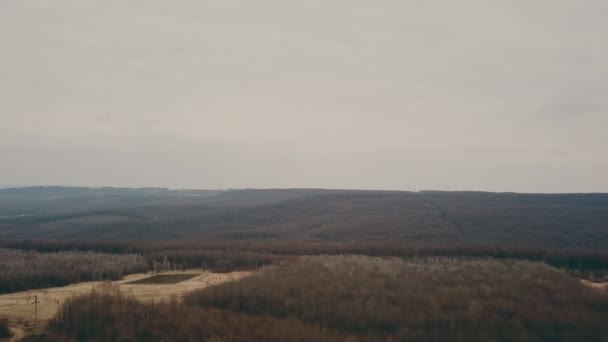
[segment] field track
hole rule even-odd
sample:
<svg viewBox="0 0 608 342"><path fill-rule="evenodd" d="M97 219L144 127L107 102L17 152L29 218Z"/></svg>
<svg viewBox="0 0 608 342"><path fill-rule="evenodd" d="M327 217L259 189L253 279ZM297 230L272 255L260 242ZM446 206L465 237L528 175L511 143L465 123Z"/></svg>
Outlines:
<svg viewBox="0 0 608 342"><path fill-rule="evenodd" d="M582 283L587 286L593 288L597 290L604 291L608 291L608 282L593 282L586 280L581 280Z"/></svg>

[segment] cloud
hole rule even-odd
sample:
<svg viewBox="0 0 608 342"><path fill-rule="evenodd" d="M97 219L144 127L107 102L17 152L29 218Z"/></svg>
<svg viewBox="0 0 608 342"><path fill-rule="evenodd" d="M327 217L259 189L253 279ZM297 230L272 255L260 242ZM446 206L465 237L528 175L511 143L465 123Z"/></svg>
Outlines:
<svg viewBox="0 0 608 342"><path fill-rule="evenodd" d="M389 188L470 188L494 190L575 191L608 191L608 184L600 177L608 164L601 156L608 148L608 139L603 131L608 124L608 112L604 99L608 86L607 46L608 28L603 16L608 7L605 1L574 2L565 0L528 2L438 1L254 1L248 0L210 1L111 0L102 2L11 0L0 2L0 156L7 184L85 183L89 185L160 185L185 187L306 186ZM557 167L586 182L564 182L560 177L540 179L540 170ZM50 167L50 156L56 156L59 166ZM115 172L103 171L109 164L118 166ZM65 172L66 164L79 172Z"/></svg>

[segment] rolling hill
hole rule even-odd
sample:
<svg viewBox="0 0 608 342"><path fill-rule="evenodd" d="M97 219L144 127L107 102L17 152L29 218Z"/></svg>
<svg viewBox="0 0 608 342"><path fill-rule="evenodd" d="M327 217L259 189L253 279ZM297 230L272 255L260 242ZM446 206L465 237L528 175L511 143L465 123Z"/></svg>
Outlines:
<svg viewBox="0 0 608 342"><path fill-rule="evenodd" d="M0 190L0 239L115 239L182 240L359 241L452 242L456 243L521 245L548 247L608 248L608 194L535 194L427 191L419 192L295 189L241 190L215 191L150 189L25 188Z"/></svg>

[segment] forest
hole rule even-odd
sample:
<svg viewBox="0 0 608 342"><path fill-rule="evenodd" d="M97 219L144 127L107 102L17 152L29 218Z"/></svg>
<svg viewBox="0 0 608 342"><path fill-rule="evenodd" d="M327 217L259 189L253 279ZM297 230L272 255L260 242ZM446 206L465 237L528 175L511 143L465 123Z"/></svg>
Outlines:
<svg viewBox="0 0 608 342"><path fill-rule="evenodd" d="M101 240L0 240L0 248L34 251L47 255L54 255L46 253L82 251L116 255L141 255L151 267L156 262L168 261L180 268L202 268L220 272L252 269L305 255L329 255L352 254L385 257L422 257L426 256L467 257L489 257L497 259L511 259L543 262L561 269L570 270L590 279L608 277L608 250L595 249L571 248L556 249L494 244L480 245L445 243L366 242L352 243L326 242L215 241L211 242L199 241L168 241L164 242L154 241L126 240L115 241Z"/></svg>
<svg viewBox="0 0 608 342"><path fill-rule="evenodd" d="M608 235L605 230L608 219L608 194L530 194L475 192L322 190L318 189L252 189L221 191L177 191L164 189L52 188L0 189L0 239L15 240L48 239L71 240L144 240L219 241L234 240L331 242L394 241L416 243L439 243L520 245L530 247L608 249Z"/></svg>
<svg viewBox="0 0 608 342"><path fill-rule="evenodd" d="M62 285L90 280L117 280L130 273L171 269L204 269L220 272L251 269L253 275L236 281L209 287L163 301L140 301L117 285L105 284L91 293L66 299L55 317L27 337L25 341L242 341L246 340L309 341L354 341L387 340L436 341L451 335L455 341L505 341L509 340L542 341L603 341L608 333L603 323L608 317L608 292L584 286L579 279L601 282L608 282L608 255L605 251L577 249L535 249L520 247L443 244L411 244L390 242L350 243L239 241L214 242L152 241L53 241L31 240L27 241L0 241L2 258L0 262L2 292Z"/></svg>
<svg viewBox="0 0 608 342"><path fill-rule="evenodd" d="M15 325L27 333L24 341L441 341L447 336L456 341L605 341L608 335L604 322L608 320L608 239L608 196L604 194L567 194L545 195L465 192L348 191L313 189L196 191L149 188L141 189L39 187L35 188L0 190L0 293L23 296L25 318L0 319L0 336L7 336ZM40 326L33 324L30 296L17 291L55 287L89 281L106 281L93 290L57 301ZM133 286L169 286L164 300L150 300L135 296ZM186 279L172 285L147 280L162 272L180 273ZM109 283L128 276L140 280ZM174 296L176 288L187 289ZM19 301L10 297L4 304Z"/></svg>
<svg viewBox="0 0 608 342"><path fill-rule="evenodd" d="M89 294L72 298L66 302L45 333L29 340L62 341L149 341L204 341L283 340L288 341L383 340L438 341L448 336L454 341L604 341L608 331L608 293L587 288L575 279L552 267L538 262L473 258L463 259L449 257L395 258L344 255L340 256L306 256L262 268L255 275L242 280L192 292L181 299L152 303L139 302L110 284Z"/></svg>
<svg viewBox="0 0 608 342"><path fill-rule="evenodd" d="M149 264L142 256L130 254L118 255L92 252L74 251L68 251L45 253L12 249L0 248L0 294L32 289L59 286L86 281L111 280L121 279L125 275L149 270Z"/></svg>

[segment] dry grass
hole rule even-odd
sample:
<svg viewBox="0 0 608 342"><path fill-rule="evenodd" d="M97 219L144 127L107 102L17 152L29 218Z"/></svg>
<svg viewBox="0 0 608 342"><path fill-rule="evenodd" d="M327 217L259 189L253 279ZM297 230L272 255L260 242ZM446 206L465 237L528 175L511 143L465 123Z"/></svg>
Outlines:
<svg viewBox="0 0 608 342"><path fill-rule="evenodd" d="M34 317L34 310L33 299L36 294L39 300L37 317L40 322L46 321L52 318L67 299L73 296L89 293L93 288L101 286L104 282L85 282L68 286L26 291L0 295L0 317L7 317L12 327L30 333L40 331L44 324L33 325ZM207 271L195 270L189 270L185 273L194 276L187 280L173 284L127 284L136 281L140 281L154 276L148 273L142 273L125 276L124 280L111 282L118 285L122 292L133 295L137 299L147 302L167 300L173 297L180 297L185 293L190 291L237 280L250 274L252 272L211 273ZM163 275L184 275L185 272L165 272Z"/></svg>
<svg viewBox="0 0 608 342"><path fill-rule="evenodd" d="M608 293L608 282L594 282L587 280L583 279L581 280L582 284L583 284L594 289L602 291L607 291Z"/></svg>

